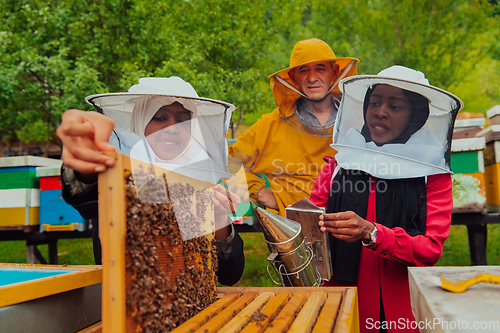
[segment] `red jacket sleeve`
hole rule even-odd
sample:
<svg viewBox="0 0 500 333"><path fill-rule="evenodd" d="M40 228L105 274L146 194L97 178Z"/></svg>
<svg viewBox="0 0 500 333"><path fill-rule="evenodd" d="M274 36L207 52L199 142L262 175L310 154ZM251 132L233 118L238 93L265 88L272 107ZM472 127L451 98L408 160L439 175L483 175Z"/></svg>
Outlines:
<svg viewBox="0 0 500 333"><path fill-rule="evenodd" d="M377 223L376 224L378 230L376 244L369 249L381 256L390 259L395 260L408 265L425 266L431 266L435 264L441 256L444 242L449 235L451 222L451 216L453 205L451 176L447 174L428 176L426 187L427 197L427 209L426 230L425 235L410 236L405 230L399 227L391 229Z"/></svg>
<svg viewBox="0 0 500 333"><path fill-rule="evenodd" d="M331 178L337 164L335 158L328 156L324 156L324 159L327 163L323 167L314 184L313 189L310 196L310 201L319 207L323 207L326 209L331 187Z"/></svg>

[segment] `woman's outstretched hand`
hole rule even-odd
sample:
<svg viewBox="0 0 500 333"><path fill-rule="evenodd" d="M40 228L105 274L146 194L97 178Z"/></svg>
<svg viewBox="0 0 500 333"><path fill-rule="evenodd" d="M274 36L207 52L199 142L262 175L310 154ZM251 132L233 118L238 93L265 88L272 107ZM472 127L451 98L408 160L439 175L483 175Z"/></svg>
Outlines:
<svg viewBox="0 0 500 333"><path fill-rule="evenodd" d="M351 211L344 212L321 214L319 224L323 232L328 232L338 239L351 243L360 240L367 242L370 240L370 233L374 230L375 226L374 224L363 219L358 215Z"/></svg>
<svg viewBox="0 0 500 333"><path fill-rule="evenodd" d="M81 174L91 174L105 171L107 167L112 167L115 163L115 159L100 152L105 151L115 151L116 149L108 142L111 134L114 128L114 121L110 118L103 115L97 112L71 109L65 112L61 118L62 122L56 131L57 136L61 139L63 145L62 156L63 163Z"/></svg>

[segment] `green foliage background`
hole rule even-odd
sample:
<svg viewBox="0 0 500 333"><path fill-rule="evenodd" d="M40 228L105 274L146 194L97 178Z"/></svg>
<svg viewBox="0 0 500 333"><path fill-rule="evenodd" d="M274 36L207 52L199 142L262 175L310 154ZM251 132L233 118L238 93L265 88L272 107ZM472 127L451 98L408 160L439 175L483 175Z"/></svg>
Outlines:
<svg viewBox="0 0 500 333"><path fill-rule="evenodd" d="M71 0L1 0L0 5L0 131L3 140L42 143L55 138L54 132L64 111L70 108L89 109L84 102L85 96L98 93L125 91L142 76L179 76L192 84L201 96L225 100L238 106L233 119L250 125L260 114L271 111L274 106L267 76L287 66L292 48L298 40L317 37L331 45L337 56L351 56L360 59L359 74L373 74L394 64L404 65L424 72L432 84L451 91L463 99L468 112L484 112L500 101L500 44L499 7L496 0L485 1L469 0L331 0L327 1L281 0L240 1L236 0Z"/></svg>

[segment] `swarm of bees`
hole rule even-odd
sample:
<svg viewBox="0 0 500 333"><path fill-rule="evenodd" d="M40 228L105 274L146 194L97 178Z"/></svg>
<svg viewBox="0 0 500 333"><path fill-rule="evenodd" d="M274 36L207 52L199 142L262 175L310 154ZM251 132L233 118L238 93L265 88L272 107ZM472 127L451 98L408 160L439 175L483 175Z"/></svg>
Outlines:
<svg viewBox="0 0 500 333"><path fill-rule="evenodd" d="M215 299L217 256L213 232L196 237L200 233L199 228L208 225L204 213L214 207L209 191L198 191L188 183L168 183L165 174L156 177L153 172L139 169L132 174L126 175L127 226L126 243L126 255L127 331L136 332L168 332L181 324L212 303Z"/></svg>

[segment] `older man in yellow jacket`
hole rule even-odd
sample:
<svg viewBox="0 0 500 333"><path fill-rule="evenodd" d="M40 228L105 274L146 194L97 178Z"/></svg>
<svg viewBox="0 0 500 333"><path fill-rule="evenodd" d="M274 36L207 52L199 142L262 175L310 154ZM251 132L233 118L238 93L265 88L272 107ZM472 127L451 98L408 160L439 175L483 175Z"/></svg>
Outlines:
<svg viewBox="0 0 500 333"><path fill-rule="evenodd" d="M286 207L310 195L314 182L324 163L323 155L333 156L336 152L331 148L333 127L341 98L338 83L342 78L357 74L357 58L337 58L331 48L323 41L314 38L298 42L293 49L290 60L290 66L270 76L270 83L277 108L273 112L266 114L239 137L236 143L229 147L229 155L243 161L250 198L272 209L279 211L280 215L284 216ZM267 188L264 181L259 175L266 175L271 187Z"/></svg>

